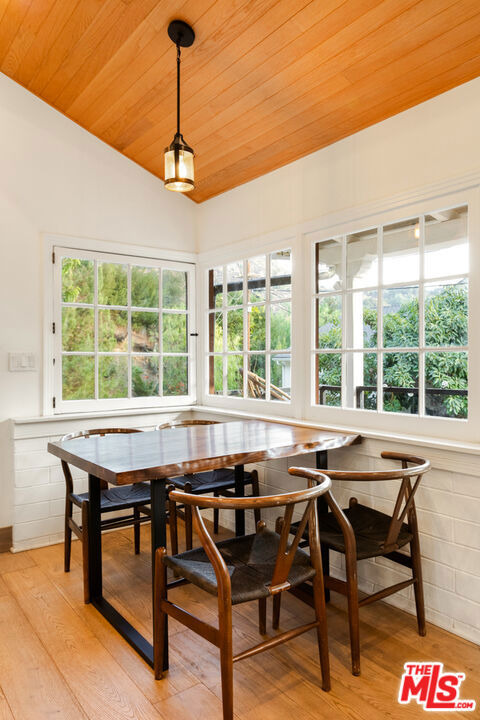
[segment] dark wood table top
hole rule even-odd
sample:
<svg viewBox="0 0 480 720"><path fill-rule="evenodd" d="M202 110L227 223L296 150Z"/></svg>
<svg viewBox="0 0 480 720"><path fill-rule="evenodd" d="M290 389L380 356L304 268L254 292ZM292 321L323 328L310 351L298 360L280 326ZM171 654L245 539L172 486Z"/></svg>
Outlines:
<svg viewBox="0 0 480 720"><path fill-rule="evenodd" d="M48 451L63 460L110 483L120 485L147 480L173 477L207 470L344 447L361 441L360 435L284 424L251 420L202 425L130 434L116 434L86 439L80 438L63 442L52 442L48 444Z"/></svg>

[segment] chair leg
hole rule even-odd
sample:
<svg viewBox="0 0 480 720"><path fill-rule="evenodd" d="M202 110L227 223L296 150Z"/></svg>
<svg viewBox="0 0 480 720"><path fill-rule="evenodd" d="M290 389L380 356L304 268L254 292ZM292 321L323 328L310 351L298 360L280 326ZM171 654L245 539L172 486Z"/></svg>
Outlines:
<svg viewBox="0 0 480 720"><path fill-rule="evenodd" d="M172 555L178 555L178 527L177 518L176 503L170 499L168 502L168 509L169 523L171 546L171 551Z"/></svg>
<svg viewBox="0 0 480 720"><path fill-rule="evenodd" d="M281 592L273 596L273 608L272 627L274 630L278 630L280 621L281 599Z"/></svg>
<svg viewBox="0 0 480 720"><path fill-rule="evenodd" d="M218 508L215 508L213 513L214 517L214 534L218 534L219 530L219 512ZM217 492L214 492L214 497L218 498L219 496Z"/></svg>
<svg viewBox="0 0 480 720"><path fill-rule="evenodd" d="M259 631L260 635L266 635L266 620L267 602L267 598L259 598Z"/></svg>
<svg viewBox="0 0 480 720"><path fill-rule="evenodd" d="M188 550L192 549L193 545L193 536L192 513L190 505L186 505L184 510L185 518L185 525L186 545L186 549Z"/></svg>
<svg viewBox="0 0 480 720"><path fill-rule="evenodd" d="M345 556L346 562L347 595L351 652L352 670L352 674L357 676L360 675L360 650L359 627L358 584L356 566L356 557L353 557L347 552Z"/></svg>
<svg viewBox="0 0 480 720"><path fill-rule="evenodd" d="M327 628L326 613L326 604L324 588L323 575L318 572L313 579L313 596L316 619L319 624L317 626L317 634L320 662L322 677L322 689L328 692L331 688Z"/></svg>
<svg viewBox="0 0 480 720"><path fill-rule="evenodd" d="M84 601L86 604L90 603L89 571L89 546L88 523L89 500L86 500L82 502L81 510L82 516L82 535L81 533L82 551L83 576L84 594Z"/></svg>
<svg viewBox="0 0 480 720"><path fill-rule="evenodd" d="M424 603L423 582L420 549L417 533L414 532L414 536L410 544L412 564L412 574L415 581L414 586L414 591L416 607L418 631L420 636L426 636L425 608Z"/></svg>
<svg viewBox="0 0 480 720"><path fill-rule="evenodd" d="M140 554L140 513L138 508L133 508L134 528L134 548L135 554Z"/></svg>
<svg viewBox="0 0 480 720"><path fill-rule="evenodd" d="M166 553L166 548L158 548L155 555L155 575L154 598L154 611L155 615L153 644L154 650L154 672L156 680L161 679L163 674L164 643L166 614L162 608L162 601L167 599L167 586L166 567L163 562L163 558Z"/></svg>
<svg viewBox="0 0 480 720"><path fill-rule="evenodd" d="M70 569L71 551L72 531L69 522L72 516L72 503L67 496L66 500L65 511L65 527L64 550L64 571L69 573Z"/></svg>
<svg viewBox="0 0 480 720"><path fill-rule="evenodd" d="M222 602L219 595L219 620L220 642L220 654L223 708L223 720L233 720L233 655L232 632L232 610L230 602Z"/></svg>
<svg viewBox="0 0 480 720"><path fill-rule="evenodd" d="M258 497L260 494L258 476L258 472L254 469L251 474L252 476L252 496ZM255 524L256 526L261 520L261 512L259 508L254 508L254 512Z"/></svg>

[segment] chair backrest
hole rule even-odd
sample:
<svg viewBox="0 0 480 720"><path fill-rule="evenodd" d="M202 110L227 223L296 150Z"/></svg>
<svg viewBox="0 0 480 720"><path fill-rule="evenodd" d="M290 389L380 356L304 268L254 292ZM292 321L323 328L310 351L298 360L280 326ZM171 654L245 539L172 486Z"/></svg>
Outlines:
<svg viewBox="0 0 480 720"><path fill-rule="evenodd" d="M389 451L385 451L380 454L383 459L397 460L401 462L401 467L391 470L360 471L350 470L341 471L333 470L324 470L325 474L333 480L362 481L376 481L401 480L400 485L388 530L383 545L385 552L395 549L399 533L406 518L411 529L416 529L416 514L414 497L423 476L430 468L430 461L417 456ZM412 478L414 483L412 487Z"/></svg>
<svg viewBox="0 0 480 720"><path fill-rule="evenodd" d="M64 442L79 438L87 439L91 437L104 436L110 434L125 434L141 432L141 430L130 428L107 428L103 429L97 429L77 431L66 434L59 441ZM73 492L73 482L71 472L68 463L61 459L61 463L67 487L67 495ZM103 487L108 484L103 480L101 486Z"/></svg>
<svg viewBox="0 0 480 720"><path fill-rule="evenodd" d="M308 522L311 562L317 571L321 572L321 561L317 517L317 498L327 492L331 486L331 480L322 472L295 468L296 474L308 478L308 489L268 496L219 498L189 494L178 490L172 490L169 495L170 500L192 507L192 514L196 529L206 553L215 569L219 586L229 582L229 576L225 563L207 530L199 510L203 508L244 510L277 507L285 507L282 523L278 550L269 590L272 595L280 592L288 587L288 576L300 541ZM289 545L289 538L295 506L301 503L306 503L292 542ZM257 527L257 532L261 532L265 527L265 523L260 522Z"/></svg>
<svg viewBox="0 0 480 720"><path fill-rule="evenodd" d="M187 419L185 420L173 421L162 424L156 425L155 430L173 429L181 427L197 426L202 425L207 425L220 424L220 421L211 420L193 419Z"/></svg>

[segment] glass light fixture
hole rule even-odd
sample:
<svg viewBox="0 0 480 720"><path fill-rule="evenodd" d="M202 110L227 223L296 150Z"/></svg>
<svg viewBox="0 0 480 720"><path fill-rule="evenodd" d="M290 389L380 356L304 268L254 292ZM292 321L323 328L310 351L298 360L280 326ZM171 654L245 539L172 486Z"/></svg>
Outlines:
<svg viewBox="0 0 480 720"><path fill-rule="evenodd" d="M168 32L170 38L175 44L177 48L177 130L172 142L164 151L165 166L164 181L165 187L169 190L179 192L190 192L194 187L194 151L185 141L180 131L180 79L181 47L188 47L193 44L195 37L193 29L186 23L180 20L175 20L169 23Z"/></svg>

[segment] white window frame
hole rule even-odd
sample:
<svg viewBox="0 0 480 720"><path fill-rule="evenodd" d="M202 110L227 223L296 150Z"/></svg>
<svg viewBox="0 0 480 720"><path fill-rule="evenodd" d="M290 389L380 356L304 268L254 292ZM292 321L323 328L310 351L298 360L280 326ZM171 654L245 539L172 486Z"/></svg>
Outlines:
<svg viewBox="0 0 480 720"><path fill-rule="evenodd" d="M480 355L480 339L473 326L473 314L470 310L480 306L480 291L477 279L480 275L480 204L479 189L470 190L434 197L367 217L359 215L360 219L341 222L319 231L307 232L304 237L309 246L307 254L310 270L309 295L307 313L310 336L309 376L310 391L304 417L331 426L352 427L372 431L389 431L393 434L435 437L476 442L480 441L480 374L475 371ZM359 232L369 227L378 227L424 215L442 209L456 208L461 206L468 206L469 268L469 303L468 332L469 336L468 363L469 410L467 419L448 418L368 410L344 407L334 407L316 404L315 349L315 313L314 300L316 293L315 247L318 242ZM345 356L351 349L343 348L336 351L342 354L342 391L345 381ZM423 367L419 366L419 379L423 386ZM421 223L421 244L424 239L424 229ZM420 285L423 280L423 269L421 264ZM370 352L378 352L379 348L373 348ZM423 393L419 392L419 403Z"/></svg>
<svg viewBox="0 0 480 720"><path fill-rule="evenodd" d="M195 289L196 269L194 255L174 252L157 252L152 248L118 245L106 242L46 236L44 242L46 275L45 292L44 367L44 388L43 405L44 415L56 415L127 410L135 411L144 408L189 406L196 402L196 383L197 379L196 358L196 293ZM187 352L180 355L187 355L188 379L188 395L109 399L61 400L62 382L61 313L61 257L69 257L178 270L187 273ZM162 357L161 336L158 356ZM159 307L160 319L163 310Z"/></svg>
<svg viewBox="0 0 480 720"><path fill-rule="evenodd" d="M201 353L203 368L199 381L200 401L203 405L239 411L245 410L256 414L273 415L292 418L301 416L301 400L304 394L305 375L302 371L304 361L298 350L301 346L301 338L303 334L303 324L301 320L301 303L304 290L302 286L303 264L301 260L301 239L299 234L275 232L265 236L257 237L232 247L223 248L218 252L206 254L199 265L199 279L202 302L202 349ZM289 248L292 254L292 269L291 316L291 400L287 401L222 395L209 394L209 313L209 272L212 268L224 266L232 262L245 262L249 259ZM270 372L268 359L269 355L266 350L257 353L266 355L266 369L269 377ZM248 354L243 351L230 351L230 355L241 354L246 358ZM224 333L224 353L218 353L226 358L226 333ZM222 307L218 310L231 309L238 306ZM244 316L244 348L246 327ZM244 393L246 382L246 376L244 372ZM248 303L243 303L244 313ZM270 304L266 299L265 305Z"/></svg>

